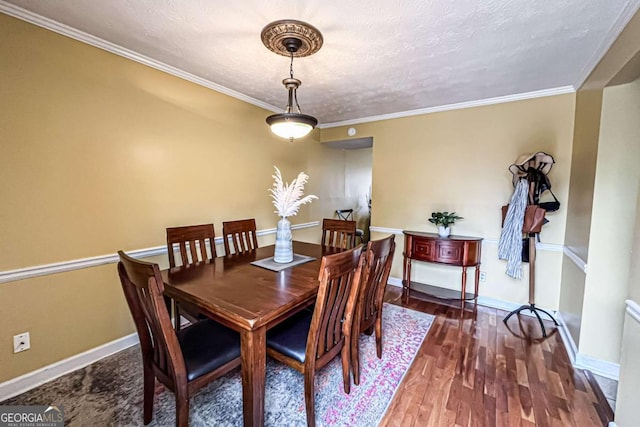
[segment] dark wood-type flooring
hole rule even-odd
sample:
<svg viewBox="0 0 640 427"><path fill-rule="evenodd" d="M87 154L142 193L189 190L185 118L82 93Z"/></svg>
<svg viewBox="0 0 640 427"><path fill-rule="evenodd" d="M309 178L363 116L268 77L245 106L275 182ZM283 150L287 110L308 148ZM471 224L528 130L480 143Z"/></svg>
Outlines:
<svg viewBox="0 0 640 427"><path fill-rule="evenodd" d="M537 319L526 315L509 319L509 328L501 320L508 314L500 310L467 304L465 310L442 304L423 294L413 291L408 302L403 304L399 288L387 287L385 301L435 315L436 319L382 421L381 426L573 426L579 427L606 426L613 417L611 409L590 372L573 369L559 334L550 321L546 323L549 336L544 340Z"/></svg>

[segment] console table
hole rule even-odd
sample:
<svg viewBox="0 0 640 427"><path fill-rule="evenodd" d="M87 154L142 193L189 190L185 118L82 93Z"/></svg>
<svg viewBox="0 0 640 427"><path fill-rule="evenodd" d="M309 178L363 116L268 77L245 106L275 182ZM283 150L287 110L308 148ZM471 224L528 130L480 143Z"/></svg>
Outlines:
<svg viewBox="0 0 640 427"><path fill-rule="evenodd" d="M477 301L479 284L482 238L461 236L440 237L439 234L404 230L405 242L403 269L403 297L408 298L411 286L411 264L412 260L462 267L461 300L473 299ZM473 294L466 294L466 285L467 267L475 267L475 289Z"/></svg>

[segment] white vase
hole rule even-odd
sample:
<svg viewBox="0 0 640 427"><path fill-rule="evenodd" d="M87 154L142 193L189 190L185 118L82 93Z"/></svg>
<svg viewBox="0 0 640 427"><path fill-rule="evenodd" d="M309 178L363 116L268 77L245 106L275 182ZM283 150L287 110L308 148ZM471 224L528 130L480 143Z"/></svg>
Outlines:
<svg viewBox="0 0 640 427"><path fill-rule="evenodd" d="M293 252L292 243L291 224L284 216L278 223L277 227L275 247L274 257L274 261L278 263L288 263L293 261Z"/></svg>
<svg viewBox="0 0 640 427"><path fill-rule="evenodd" d="M450 233L450 227L447 227L440 225L438 227L438 233L440 237L449 237Z"/></svg>

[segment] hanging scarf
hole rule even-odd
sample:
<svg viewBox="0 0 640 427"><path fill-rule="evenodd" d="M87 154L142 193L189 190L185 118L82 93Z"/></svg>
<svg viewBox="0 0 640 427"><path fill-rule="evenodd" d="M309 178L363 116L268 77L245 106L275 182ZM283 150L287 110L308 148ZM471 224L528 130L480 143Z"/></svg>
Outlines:
<svg viewBox="0 0 640 427"><path fill-rule="evenodd" d="M500 237L498 248L498 257L502 260L507 260L506 274L512 278L521 279L522 275L521 262L522 264L522 231L525 212L528 202L529 182L524 178L519 180L516 186L509 205Z"/></svg>

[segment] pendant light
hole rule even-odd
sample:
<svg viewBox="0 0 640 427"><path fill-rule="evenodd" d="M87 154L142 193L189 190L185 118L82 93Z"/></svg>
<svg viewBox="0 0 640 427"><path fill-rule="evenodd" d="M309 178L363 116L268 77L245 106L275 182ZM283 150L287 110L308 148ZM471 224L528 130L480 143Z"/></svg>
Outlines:
<svg viewBox="0 0 640 427"><path fill-rule="evenodd" d="M318 122L316 118L302 113L297 98L297 90L301 83L299 79L294 78L293 71L293 61L294 57L310 56L319 50L323 42L322 34L314 27L304 22L293 20L280 20L269 24L261 31L261 39L267 48L277 54L290 57L290 75L282 81L288 92L288 100L284 113L274 114L268 117L266 121L274 134L292 141L297 138L304 137L314 129Z"/></svg>

